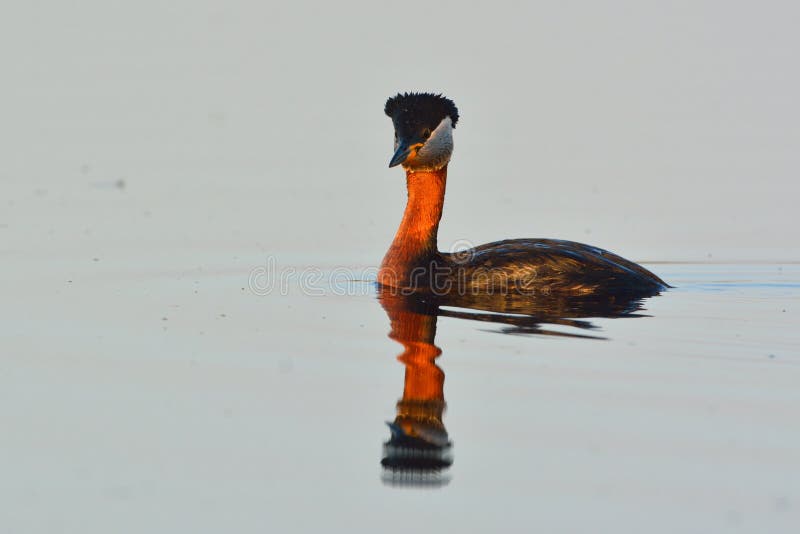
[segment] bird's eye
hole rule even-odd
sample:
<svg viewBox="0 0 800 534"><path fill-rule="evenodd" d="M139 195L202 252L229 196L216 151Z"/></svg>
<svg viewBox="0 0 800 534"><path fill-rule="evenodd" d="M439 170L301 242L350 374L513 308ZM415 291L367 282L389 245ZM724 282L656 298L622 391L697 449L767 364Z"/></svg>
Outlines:
<svg viewBox="0 0 800 534"><path fill-rule="evenodd" d="M431 134L431 130L427 128L422 131L422 137L427 140L430 136Z"/></svg>

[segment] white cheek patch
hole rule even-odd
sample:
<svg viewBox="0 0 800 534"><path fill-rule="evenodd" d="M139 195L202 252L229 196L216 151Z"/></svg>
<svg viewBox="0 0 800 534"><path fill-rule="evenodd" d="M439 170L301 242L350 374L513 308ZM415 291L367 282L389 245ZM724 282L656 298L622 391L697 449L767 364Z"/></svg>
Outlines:
<svg viewBox="0 0 800 534"><path fill-rule="evenodd" d="M435 170L441 168L449 162L453 149L452 122L450 117L445 117L431 134L429 138L418 152L413 160L411 167L416 170Z"/></svg>

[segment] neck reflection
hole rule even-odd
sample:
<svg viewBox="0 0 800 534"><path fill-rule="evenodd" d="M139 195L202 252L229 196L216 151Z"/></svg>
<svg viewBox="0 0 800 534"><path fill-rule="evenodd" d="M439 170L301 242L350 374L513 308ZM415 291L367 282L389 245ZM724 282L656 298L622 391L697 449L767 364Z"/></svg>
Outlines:
<svg viewBox="0 0 800 534"><path fill-rule="evenodd" d="M453 463L453 447L442 419L446 405L444 395L444 373L435 361L443 352L435 343L438 316L502 324L499 333L566 336L578 338L605 339L592 331L597 328L585 318L616 317L640 317L642 299L612 297L551 297L534 301L528 297L518 299L493 295L461 297L457 296L402 295L390 288L378 288L378 298L391 322L390 338L402 345L403 350L396 359L405 366L403 396L397 403L395 420L388 422L391 437L385 444L382 461L384 483L405 486L442 486L450 481L449 469Z"/></svg>
<svg viewBox="0 0 800 534"><path fill-rule="evenodd" d="M384 456L381 462L385 470L384 481L391 484L414 485L439 485L448 481L444 473L452 463L452 446L442 420L445 408L444 391L444 373L435 362L442 351L434 344L437 321L436 309L421 301L387 295L380 300L392 324L389 337L403 346L403 351L397 358L405 367L403 396L397 403L397 414L393 422L387 423L391 432L391 439L384 444Z"/></svg>

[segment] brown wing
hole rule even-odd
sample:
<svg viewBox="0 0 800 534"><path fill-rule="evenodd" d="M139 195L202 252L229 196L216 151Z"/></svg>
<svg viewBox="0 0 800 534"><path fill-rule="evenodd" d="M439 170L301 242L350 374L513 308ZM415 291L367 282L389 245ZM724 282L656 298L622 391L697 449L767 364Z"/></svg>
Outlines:
<svg viewBox="0 0 800 534"><path fill-rule="evenodd" d="M575 242L547 239L515 239L495 242L479 246L464 253L443 255L445 259L456 269L461 269L469 286L476 289L489 289L504 284L510 288L527 289L541 293L564 293L579 294L598 293L621 294L654 294L668 287L660 278L641 266L603 249Z"/></svg>

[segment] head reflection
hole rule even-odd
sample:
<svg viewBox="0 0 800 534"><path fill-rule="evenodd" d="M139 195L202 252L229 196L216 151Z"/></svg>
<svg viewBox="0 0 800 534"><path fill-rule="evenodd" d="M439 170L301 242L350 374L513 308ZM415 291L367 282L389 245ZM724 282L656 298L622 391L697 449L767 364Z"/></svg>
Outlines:
<svg viewBox="0 0 800 534"><path fill-rule="evenodd" d="M473 320L501 324L500 333L547 335L602 339L599 335L591 333L595 326L584 318L593 317L637 317L643 299L596 296L584 297L512 298L508 295L497 295L436 297L429 295L401 295L390 289L378 288L378 297L391 322L390 338L402 345L403 349L397 358L405 367L403 395L396 405L396 418L389 423L390 438L384 445L382 461L384 482L391 485L410 486L442 486L450 481L449 469L453 462L453 447L443 421L446 404L444 397L444 372L435 362L443 351L434 344L438 316ZM572 327L571 332L550 328L554 325Z"/></svg>

